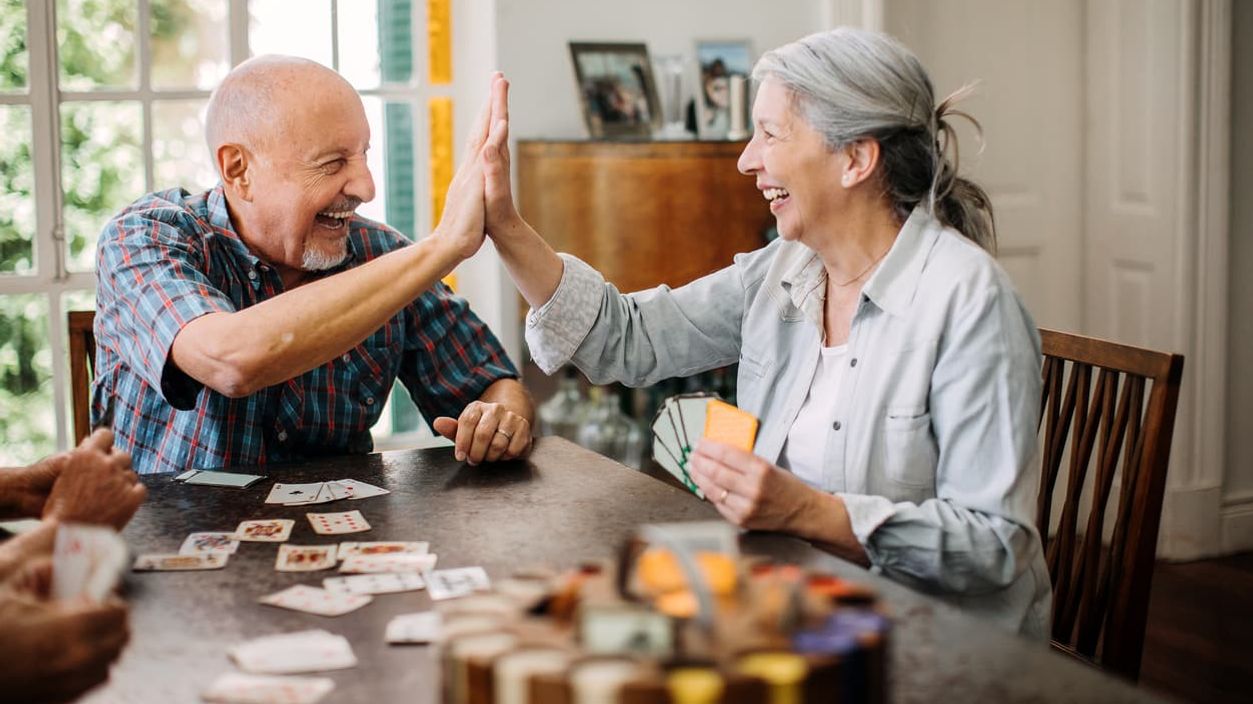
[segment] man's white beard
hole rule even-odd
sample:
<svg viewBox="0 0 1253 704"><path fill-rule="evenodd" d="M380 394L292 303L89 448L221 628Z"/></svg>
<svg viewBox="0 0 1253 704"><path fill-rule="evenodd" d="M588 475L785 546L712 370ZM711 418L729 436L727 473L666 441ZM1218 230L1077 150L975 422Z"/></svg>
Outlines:
<svg viewBox="0 0 1253 704"><path fill-rule="evenodd" d="M306 246L302 256L302 269L306 271L323 271L337 267L345 261L348 255L347 240L342 239L337 252L328 254L311 247Z"/></svg>

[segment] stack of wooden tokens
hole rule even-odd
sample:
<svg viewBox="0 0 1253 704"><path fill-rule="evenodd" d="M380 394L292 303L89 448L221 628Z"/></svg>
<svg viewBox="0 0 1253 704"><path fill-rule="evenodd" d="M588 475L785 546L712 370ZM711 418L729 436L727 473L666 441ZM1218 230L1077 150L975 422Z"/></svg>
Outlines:
<svg viewBox="0 0 1253 704"><path fill-rule="evenodd" d="M758 562L718 552L696 553L700 584L693 586L673 553L652 546L614 564L592 564L561 574L530 573L497 582L493 591L440 603L444 623L439 647L446 704L756 704L828 702L877 704L886 700L889 623L873 591L842 579L795 566Z"/></svg>

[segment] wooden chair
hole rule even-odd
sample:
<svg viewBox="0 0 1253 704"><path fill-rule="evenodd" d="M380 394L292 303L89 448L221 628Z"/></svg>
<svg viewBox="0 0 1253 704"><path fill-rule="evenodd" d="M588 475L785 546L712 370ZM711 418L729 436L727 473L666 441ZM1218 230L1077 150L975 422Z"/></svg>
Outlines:
<svg viewBox="0 0 1253 704"><path fill-rule="evenodd" d="M1037 519L1054 588L1052 646L1089 663L1134 680L1138 678L1171 441L1184 360L1181 355L1162 353L1065 333L1041 329L1044 366L1041 423L1042 472ZM1054 517L1054 494L1062 498L1059 519ZM1064 459L1067 465L1063 489L1058 483ZM1119 478L1116 502L1111 501Z"/></svg>
<svg viewBox="0 0 1253 704"><path fill-rule="evenodd" d="M74 439L75 445L82 441L91 431L90 422L90 385L93 374L95 347L93 327L94 321L94 311L70 311L68 315L68 331Z"/></svg>

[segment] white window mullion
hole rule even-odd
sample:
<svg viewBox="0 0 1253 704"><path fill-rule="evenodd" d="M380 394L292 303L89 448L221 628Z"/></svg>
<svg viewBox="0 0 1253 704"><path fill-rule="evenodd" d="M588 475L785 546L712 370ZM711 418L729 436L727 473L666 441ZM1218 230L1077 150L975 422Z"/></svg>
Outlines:
<svg viewBox="0 0 1253 704"><path fill-rule="evenodd" d="M139 35L137 44L139 49L138 54L139 85L142 98L141 104L142 118L142 140L145 182L145 191L150 192L155 189L154 184L152 105L153 93L151 85L151 15L150 0L138 0L137 31Z"/></svg>
<svg viewBox="0 0 1253 704"><path fill-rule="evenodd" d="M249 26L250 18L248 8L248 0L229 0L228 20L229 24L229 40L230 48L229 57L231 68L235 67L250 57L249 36Z"/></svg>
<svg viewBox="0 0 1253 704"><path fill-rule="evenodd" d="M338 0L330 0L331 23L332 67L338 73L340 64L339 51L339 32L338 25L339 21Z"/></svg>

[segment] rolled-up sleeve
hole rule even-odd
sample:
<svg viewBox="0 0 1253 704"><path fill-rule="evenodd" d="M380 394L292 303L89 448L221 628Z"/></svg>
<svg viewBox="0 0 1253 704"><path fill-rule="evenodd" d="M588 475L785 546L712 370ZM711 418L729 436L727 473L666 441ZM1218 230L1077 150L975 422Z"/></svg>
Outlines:
<svg viewBox="0 0 1253 704"><path fill-rule="evenodd" d="M676 289L664 286L624 295L586 264L569 255L561 255L566 265L558 289L546 304L528 316L526 337L533 359L549 374L570 360L594 383L619 382L632 387L649 385L670 377L684 376L733 363L739 359L742 321L747 287L746 263L760 253L736 255L736 263Z"/></svg>
<svg viewBox="0 0 1253 704"><path fill-rule="evenodd" d="M975 294L955 315L934 367L929 398L933 430L939 449L935 498L916 503L892 501L880 496L841 493L854 531L873 565L885 574L924 590L975 595L1005 588L1030 567L1039 545L1032 518L1039 471L1034 462L1040 397L1040 357L1038 333L1015 296L1006 288L994 287Z"/></svg>
<svg viewBox="0 0 1253 704"><path fill-rule="evenodd" d="M217 312L233 312L236 308L228 296L214 286L206 275L202 254L194 246L196 234L184 232L181 228L195 229L195 222L179 223L134 213L123 213L108 224L101 235L97 251L98 291L96 333L110 349L115 350L132 370L177 410L191 409L202 385L176 368L170 357L173 341L184 326L202 315Z"/></svg>

